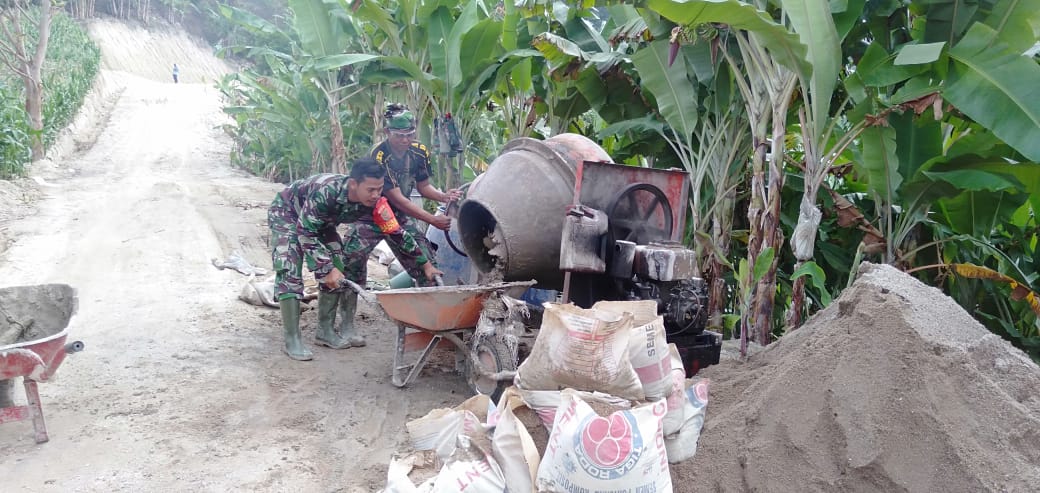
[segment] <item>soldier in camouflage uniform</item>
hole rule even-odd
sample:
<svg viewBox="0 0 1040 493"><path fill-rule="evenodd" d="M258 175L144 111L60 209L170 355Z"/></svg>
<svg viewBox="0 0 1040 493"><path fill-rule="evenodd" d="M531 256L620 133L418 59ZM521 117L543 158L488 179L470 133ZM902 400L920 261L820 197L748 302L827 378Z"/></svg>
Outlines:
<svg viewBox="0 0 1040 493"><path fill-rule="evenodd" d="M381 199L385 170L373 158L363 158L352 164L350 176L322 174L293 182L275 197L268 211L268 222L271 233L272 259L276 273L275 296L280 305L285 335L285 353L294 360L310 360L314 355L302 344L299 326L300 300L303 294L302 267L304 260L319 282L319 325L316 337L317 343L337 349L366 345L353 323L353 317L357 302L357 293L341 286L346 266L366 261L369 253L356 241L342 242L336 230L337 225L367 221L358 228L384 239L398 251L401 262L426 279L441 274L419 248L413 236L400 228L387 227L386 221L373 221L374 208ZM337 304L343 313L338 331L334 328ZM387 208L385 212L392 224L396 223Z"/></svg>
<svg viewBox="0 0 1040 493"><path fill-rule="evenodd" d="M372 155L387 171L383 194L388 200L402 228L414 236L425 256L434 260L434 254L427 239L410 217L423 221L446 232L450 227L451 219L443 215L435 216L409 200L413 188L418 190L423 197L439 202L448 202L460 199L462 193L455 189L442 192L433 186L429 180L432 173L430 166L430 153L424 144L413 141L416 129L415 116L401 105L390 104L384 116L387 138L374 149ZM358 244L369 254L382 238L360 222L348 227L349 243ZM360 257L352 264L348 265L346 274L349 279L363 285L367 277L367 257ZM421 274L402 260L402 264L419 287L431 285ZM406 254L390 243L391 249L399 260Z"/></svg>

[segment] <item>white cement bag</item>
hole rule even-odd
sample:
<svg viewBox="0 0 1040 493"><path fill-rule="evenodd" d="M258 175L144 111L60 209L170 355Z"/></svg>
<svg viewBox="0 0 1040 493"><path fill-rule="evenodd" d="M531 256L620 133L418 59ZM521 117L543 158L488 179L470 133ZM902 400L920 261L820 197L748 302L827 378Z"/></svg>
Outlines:
<svg viewBox="0 0 1040 493"><path fill-rule="evenodd" d="M680 426L676 433L665 436L665 444L669 463L677 463L691 458L695 455L699 438L705 419L705 413L708 400L708 393L710 382L707 378L695 380L691 379L682 393L684 422Z"/></svg>
<svg viewBox="0 0 1040 493"><path fill-rule="evenodd" d="M509 387L502 394L496 414L497 424L494 429L491 447L494 458L498 463L511 493L533 493L535 481L540 460L540 455L534 442L526 427L514 414L514 410L525 405L515 387Z"/></svg>
<svg viewBox="0 0 1040 493"><path fill-rule="evenodd" d="M591 308L619 314L627 312L633 315L633 325L628 350L630 361L641 383L646 399L652 401L668 397L672 389L672 382L670 376L671 367L663 318L657 314L657 302L652 300L643 300L639 301L599 301Z"/></svg>
<svg viewBox="0 0 1040 493"><path fill-rule="evenodd" d="M551 432L555 421L556 413L562 402L562 391L532 391L523 389L519 387L514 387L524 403L536 413L547 431ZM588 392L569 389L585 402L598 408L605 408L614 410L631 409L631 401L600 392Z"/></svg>
<svg viewBox="0 0 1040 493"><path fill-rule="evenodd" d="M413 454L403 458L391 457L391 461L388 466L387 481L386 487L378 493L431 493L435 479L435 477L416 486L409 475L412 470L417 459L417 455Z"/></svg>
<svg viewBox="0 0 1040 493"><path fill-rule="evenodd" d="M505 478L490 450L490 440L485 436L468 436L464 434L457 437L457 442L454 452L446 461L433 484L432 493L502 493L507 491Z"/></svg>
<svg viewBox="0 0 1040 493"><path fill-rule="evenodd" d="M661 420L666 410L666 404L663 399L629 410L615 412L607 416L600 416L573 392L565 389L561 406L557 413L555 424L538 471L537 484L540 492L555 492L570 493L575 491L604 492L642 492L671 493L672 486L662 430Z"/></svg>
<svg viewBox="0 0 1040 493"><path fill-rule="evenodd" d="M385 240L381 240L373 249L371 255L374 256L379 263L385 266L390 265L395 259L395 255L388 245Z"/></svg>
<svg viewBox="0 0 1040 493"><path fill-rule="evenodd" d="M671 369L670 376L671 388L667 400L667 412L663 420L663 432L666 437L677 432L686 419L685 413L686 409L685 405L686 401L684 391L686 386L685 369L676 345L669 343L668 348Z"/></svg>
<svg viewBox="0 0 1040 493"><path fill-rule="evenodd" d="M530 355L519 367L516 379L517 385L527 390L561 390L567 388L589 391L597 391L632 400L643 400L644 394L639 379L629 359L628 350L632 317L631 313L617 314L598 310L584 309L568 304L545 303L542 325Z"/></svg>
<svg viewBox="0 0 1040 493"><path fill-rule="evenodd" d="M484 422L487 418L489 399L487 395L477 395L465 401L454 409L442 408L432 410L422 417L405 424L415 450L432 450L436 452L438 457L444 460L453 454L458 436L464 434L475 435L485 430Z"/></svg>

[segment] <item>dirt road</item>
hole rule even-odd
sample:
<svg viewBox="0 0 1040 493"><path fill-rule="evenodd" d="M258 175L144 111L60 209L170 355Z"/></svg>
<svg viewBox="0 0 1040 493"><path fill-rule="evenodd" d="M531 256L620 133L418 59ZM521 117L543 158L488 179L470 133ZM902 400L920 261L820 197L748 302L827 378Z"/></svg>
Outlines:
<svg viewBox="0 0 1040 493"><path fill-rule="evenodd" d="M79 290L79 311L70 324L70 337L84 341L86 350L67 359L54 381L40 386L51 442L36 446L28 422L0 425L0 491L374 491L383 486L389 455L404 441L404 423L434 407L457 404L468 393L461 378L434 368L413 388L400 390L388 383L392 358L392 325L369 305L360 307L369 347L339 351L317 348L315 362L294 362L280 354L281 336L277 311L244 304L235 298L246 278L234 271L214 269L209 260L237 250L257 266L271 267L266 246L266 206L280 187L231 169L227 163L229 142L214 126L222 122L217 91L205 83L173 84L108 70L113 106L92 147L37 173L41 198L29 216L2 225L14 240L0 259L0 285L66 282ZM209 54L154 34L137 42L163 44L170 54L156 58L149 70ZM134 42L133 31L108 23L98 38ZM132 53L123 65L105 49L106 68L134 71ZM313 341L314 313L304 314L304 338Z"/></svg>

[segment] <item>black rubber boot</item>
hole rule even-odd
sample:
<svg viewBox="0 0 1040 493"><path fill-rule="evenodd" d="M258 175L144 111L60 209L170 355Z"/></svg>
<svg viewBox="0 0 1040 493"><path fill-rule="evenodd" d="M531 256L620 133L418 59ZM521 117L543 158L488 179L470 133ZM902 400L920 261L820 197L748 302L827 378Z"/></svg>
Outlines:
<svg viewBox="0 0 1040 493"><path fill-rule="evenodd" d="M351 342L340 336L335 329L336 310L340 297L340 293L331 293L323 291L319 291L318 298L318 328L315 339L317 343L334 349L344 349L352 346Z"/></svg>
<svg viewBox="0 0 1040 493"><path fill-rule="evenodd" d="M279 301L283 324L285 343L283 350L292 360L304 361L313 359L313 354L310 350L306 348L302 341L299 325L300 315L300 300L294 298L290 298Z"/></svg>

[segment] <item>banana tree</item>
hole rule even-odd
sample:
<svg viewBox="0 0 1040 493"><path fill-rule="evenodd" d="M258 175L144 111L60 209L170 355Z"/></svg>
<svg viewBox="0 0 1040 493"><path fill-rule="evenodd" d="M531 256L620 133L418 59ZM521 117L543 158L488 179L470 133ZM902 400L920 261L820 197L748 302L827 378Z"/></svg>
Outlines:
<svg viewBox="0 0 1040 493"><path fill-rule="evenodd" d="M265 144L262 148L265 161L274 153L276 162L285 156L274 150L279 146L292 146L301 139L295 132L305 132L303 139L312 153L305 162L310 166L300 172L329 171L342 173L346 171L346 146L343 131L343 103L350 95L345 92L352 87L356 92L357 81L340 75L345 68L368 62L375 57L368 55L345 55L352 37L343 35L347 26L341 16L336 15L337 7L319 0L293 0L288 3L293 14L291 25L282 27L239 9L222 5L221 12L227 19L244 28L282 40L284 49L250 46L229 47L225 50L245 53L257 62L256 69L229 76L225 86L237 94L235 98L252 102L246 105L233 103L229 111L242 114L246 107L263 123L243 122L239 124L240 130L245 125L282 127L279 131L290 137L281 141L272 141L268 132L252 132ZM300 160L298 153L291 150L285 153L296 161L298 167Z"/></svg>
<svg viewBox="0 0 1040 493"><path fill-rule="evenodd" d="M937 40L926 44L912 38L905 44L877 38L869 45L857 65L854 76L846 80L850 96L858 100L858 109L849 113L850 118L867 120L871 126L861 135L858 166L878 204L880 226L886 238L883 261L892 263L908 261L899 249L917 225L927 220L928 209L920 206L936 198L925 195L932 187L922 188L914 176L933 165L935 158L950 160L960 138L985 133L1009 146L1003 157L1025 167L1040 157L1040 105L1037 101L1035 81L1040 80L1040 66L1019 51L1036 40L1034 28L1016 29L1024 20L1027 26L1040 24L1040 14L1034 1L999 2L990 9L969 7L969 3L954 0L949 3L963 12L950 18L949 9L921 8L926 14L924 40ZM977 152L967 152L960 158L962 166L974 159L982 166L987 160L969 157ZM943 112L944 99L954 111ZM912 35L921 35L920 31L905 29ZM959 181L958 187L971 184Z"/></svg>
<svg viewBox="0 0 1040 493"><path fill-rule="evenodd" d="M499 67L504 61L505 49L499 42L503 32L503 23L492 16L486 4L479 0L469 0L460 6L455 2L442 1L422 2L412 0L398 2L394 11L380 7L370 0L363 0L351 15L368 20L369 35L374 41L370 49L378 65L365 70L361 77L366 83L378 83L404 86L413 100L411 104L422 116L427 107L437 118L451 113L464 143L470 141L476 124L475 113L485 107L490 95L489 87ZM460 183L465 161L465 153L458 165L446 170L448 186L456 186Z"/></svg>
<svg viewBox="0 0 1040 493"><path fill-rule="evenodd" d="M738 76L735 81L745 103L754 152L752 157L751 202L748 211L750 230L748 249L749 264L754 264L764 250L776 252L782 243L782 232L780 228L780 198L784 182L784 158L787 114L798 80L808 80L812 67L806 58L807 47L784 26L774 21L766 11L766 2L759 2L754 5L734 0L651 0L647 3L651 9L682 26L682 32L676 39L689 40L696 36L720 38L720 53ZM775 255L771 263L754 285L750 309L741 314L742 352L749 336L761 344L767 344L771 339L777 264Z"/></svg>

